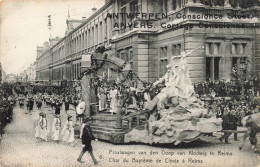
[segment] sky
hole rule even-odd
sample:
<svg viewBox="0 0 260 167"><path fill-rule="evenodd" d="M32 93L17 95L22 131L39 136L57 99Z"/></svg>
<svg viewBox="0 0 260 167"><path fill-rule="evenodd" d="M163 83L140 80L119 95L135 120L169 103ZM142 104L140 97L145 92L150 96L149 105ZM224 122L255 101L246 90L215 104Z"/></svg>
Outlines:
<svg viewBox="0 0 260 167"><path fill-rule="evenodd" d="M64 37L66 28L66 20L69 9L71 19L81 19L83 16L88 17L92 14L91 8L95 7L98 9L104 5L104 0L0 0L0 61L4 71L8 74L12 73L19 74L29 67L30 64L36 61L36 53L37 45L42 46L44 42L49 40L50 35L50 31L48 28L48 15L51 15L52 30L51 31L52 37Z"/></svg>

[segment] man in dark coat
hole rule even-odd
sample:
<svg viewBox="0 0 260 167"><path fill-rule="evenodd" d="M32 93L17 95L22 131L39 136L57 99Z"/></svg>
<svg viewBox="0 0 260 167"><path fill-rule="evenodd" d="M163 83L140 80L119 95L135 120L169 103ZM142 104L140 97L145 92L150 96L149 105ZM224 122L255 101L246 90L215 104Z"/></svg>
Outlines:
<svg viewBox="0 0 260 167"><path fill-rule="evenodd" d="M91 118L90 117L86 117L84 121L85 127L84 125L82 136L82 140L83 148L77 160L78 161L82 163L83 163L82 160L81 160L84 154L84 153L88 151L95 165L98 163L93 154L93 151L91 143L92 140L96 140L93 135L92 132L90 125Z"/></svg>
<svg viewBox="0 0 260 167"><path fill-rule="evenodd" d="M230 113L224 113L222 117L223 123L222 121L222 126L223 130L231 130L232 128L230 126L230 117L231 117ZM220 138L219 139L222 143L223 138L224 139L226 144L230 144L228 142L228 137L233 133L228 132L224 132L224 135Z"/></svg>
<svg viewBox="0 0 260 167"><path fill-rule="evenodd" d="M32 97L31 97L29 100L29 111L30 115L33 109L34 103L34 101Z"/></svg>
<svg viewBox="0 0 260 167"><path fill-rule="evenodd" d="M69 110L70 101L68 96L65 96L65 103L64 101L65 105L65 111L67 115L67 111Z"/></svg>
<svg viewBox="0 0 260 167"><path fill-rule="evenodd" d="M60 100L57 99L55 105L55 115L60 115L60 112L62 104L60 101Z"/></svg>
<svg viewBox="0 0 260 167"><path fill-rule="evenodd" d="M38 110L41 110L42 104L42 99L39 97L36 101L36 103Z"/></svg>

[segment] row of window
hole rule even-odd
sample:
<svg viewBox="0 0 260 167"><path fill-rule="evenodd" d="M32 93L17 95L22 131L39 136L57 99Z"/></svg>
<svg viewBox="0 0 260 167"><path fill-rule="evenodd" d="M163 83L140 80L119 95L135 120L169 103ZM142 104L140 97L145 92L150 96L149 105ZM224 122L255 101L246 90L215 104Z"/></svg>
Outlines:
<svg viewBox="0 0 260 167"><path fill-rule="evenodd" d="M247 49L248 51L247 43L232 43L232 47L231 52L233 55L244 55L248 53ZM214 42L216 43L206 43L206 54L209 55L216 54L214 55L222 54L221 48L221 44L220 42L218 43Z"/></svg>
<svg viewBox="0 0 260 167"><path fill-rule="evenodd" d="M121 0L121 7L120 9L121 13L130 13L134 15L136 13L138 13L138 0L132 0L129 2L123 0L122 2ZM120 23L123 25L127 25L127 23L132 21L133 19L133 17L127 18L127 16L125 15L121 15L121 16L120 20L121 19Z"/></svg>
<svg viewBox="0 0 260 167"><path fill-rule="evenodd" d="M43 67L49 64L50 60L50 56L48 55L44 55L46 56L42 57L38 60L37 61L37 68Z"/></svg>
<svg viewBox="0 0 260 167"><path fill-rule="evenodd" d="M220 63L221 57L206 57L206 77L207 81L211 79L212 80L219 80L220 68ZM166 46L159 48L159 77L162 77L167 72L167 68L166 67L168 64L168 47ZM220 43L207 43L209 47L206 51L211 54L218 54L220 49ZM238 71L240 71L239 67L240 63L240 60L243 58L245 59L245 57L236 57L232 57L232 69L237 68ZM176 45L172 45L172 56L180 55L181 53L181 44L174 44ZM242 44L240 44L241 48L244 48L243 51L245 50L246 45ZM211 46L215 46L213 50ZM235 46L236 44L237 43L232 44ZM239 52L241 53L245 53L246 52Z"/></svg>
<svg viewBox="0 0 260 167"><path fill-rule="evenodd" d="M116 57L117 57L127 62L128 64L129 62L132 68L133 66L133 49L131 48L126 48L126 49L118 51Z"/></svg>
<svg viewBox="0 0 260 167"><path fill-rule="evenodd" d="M221 57L206 57L206 79L207 81L212 80L212 81L221 79L220 78L220 63ZM240 66L240 62L242 58L245 62L247 59L246 57L232 57L231 64L231 74L230 78L235 79L234 71L238 75L242 74L241 73ZM244 72L246 73L246 69Z"/></svg>
<svg viewBox="0 0 260 167"><path fill-rule="evenodd" d="M37 75L37 80L49 80L49 75L50 77L49 72L48 70L46 71L37 72L36 77Z"/></svg>
<svg viewBox="0 0 260 167"><path fill-rule="evenodd" d="M166 67L168 63L168 47L166 46L162 47L160 47L159 52L159 77L161 77L165 74L167 70ZM172 51L171 55L174 56L180 55L181 53L181 44L176 44L172 45Z"/></svg>
<svg viewBox="0 0 260 167"><path fill-rule="evenodd" d="M93 47L102 43L110 44L109 43L109 39L113 38L112 37L112 28L113 30L112 19L108 18L104 19L90 28L86 30L78 36L74 38L69 39L67 44L68 52L67 54L73 54L80 51Z"/></svg>
<svg viewBox="0 0 260 167"><path fill-rule="evenodd" d="M207 6L224 6L225 4L225 0L191 0L162 0L163 4L164 5L161 5L163 9L161 10L165 13L172 10L176 10L180 8L184 7L184 5L188 3L190 1L190 2L194 2L196 1L201 3ZM257 0L228 0L228 2L231 6L232 7L239 7L243 8L252 7L256 2L257 4Z"/></svg>
<svg viewBox="0 0 260 167"><path fill-rule="evenodd" d="M73 64L69 67L64 66L64 67L57 68L52 70L52 72L51 74L49 70L37 72L37 79L40 80L50 80L48 79L55 80L66 80L64 79L71 80L78 80L80 76L81 73L80 72L81 63L75 63L77 64ZM50 77L52 78L49 78Z"/></svg>

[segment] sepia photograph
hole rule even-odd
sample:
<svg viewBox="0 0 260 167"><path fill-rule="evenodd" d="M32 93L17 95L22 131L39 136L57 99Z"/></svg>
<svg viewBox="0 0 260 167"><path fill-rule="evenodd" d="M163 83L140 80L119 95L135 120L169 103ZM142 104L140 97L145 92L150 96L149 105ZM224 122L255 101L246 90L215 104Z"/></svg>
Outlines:
<svg viewBox="0 0 260 167"><path fill-rule="evenodd" d="M165 167L169 166L184 167L260 167L260 0L0 0L0 167L81 167L85 166L138 167Z"/></svg>

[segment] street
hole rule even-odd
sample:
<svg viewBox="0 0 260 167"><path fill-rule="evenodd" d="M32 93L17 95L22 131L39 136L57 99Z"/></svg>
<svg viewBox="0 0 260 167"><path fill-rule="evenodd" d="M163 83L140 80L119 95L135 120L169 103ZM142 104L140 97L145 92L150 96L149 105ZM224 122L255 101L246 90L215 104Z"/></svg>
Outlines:
<svg viewBox="0 0 260 167"><path fill-rule="evenodd" d="M200 141L190 144L183 144L174 148L174 146L169 147L165 145L153 146L137 144L127 145L114 145L110 143L102 141L92 142L94 154L99 162L98 166L173 166L171 165L180 166L258 166L260 158L252 150L249 141L242 151L239 151L238 147L242 139L242 134L238 134L239 141L234 141L232 135L229 140L231 144L226 144L220 143L218 139L207 142ZM39 110L34 105L34 111L31 116L26 109L20 109L17 104L14 109L14 120L6 128L1 141L0 152L0 165L4 167L19 166L35 166L39 167L60 166L64 167L71 166L94 166L94 165L88 153L85 154L82 159L85 163L80 163L76 161L78 156L81 151L81 140L77 138L75 141L75 147L62 143L56 143L52 141L49 134L48 142L37 140L34 136L34 130L33 126L34 122L38 117ZM48 123L51 127L54 116L54 112L44 104L43 105L42 111L47 113ZM62 107L61 114L62 128L63 128L67 115ZM72 106L70 106L69 114L73 116L73 120L75 123L75 112Z"/></svg>

